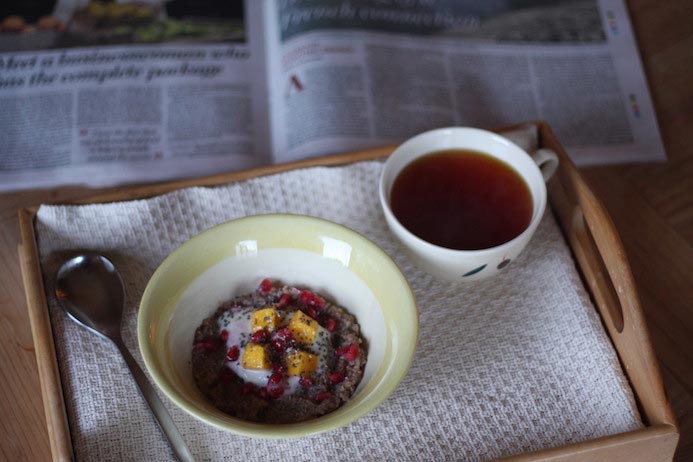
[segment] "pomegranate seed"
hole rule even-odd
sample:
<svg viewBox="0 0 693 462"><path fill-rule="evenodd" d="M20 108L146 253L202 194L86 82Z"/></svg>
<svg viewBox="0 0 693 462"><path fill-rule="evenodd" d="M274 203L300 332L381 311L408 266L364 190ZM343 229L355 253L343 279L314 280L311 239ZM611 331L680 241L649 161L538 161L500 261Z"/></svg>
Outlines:
<svg viewBox="0 0 693 462"><path fill-rule="evenodd" d="M286 369L285 365L284 365L280 363L274 363L273 362L272 367L273 372L284 373Z"/></svg>
<svg viewBox="0 0 693 462"><path fill-rule="evenodd" d="M349 345L347 353L344 357L344 359L348 361L352 361L356 359L359 355L359 348L357 344L355 343L351 343L353 344Z"/></svg>
<svg viewBox="0 0 693 462"><path fill-rule="evenodd" d="M330 381L332 384L336 384L340 383L344 381L344 375L338 372L335 372L330 375Z"/></svg>
<svg viewBox="0 0 693 462"><path fill-rule="evenodd" d="M284 340L290 340L291 338L291 332L289 328L285 327L285 328L280 329L276 332L276 336L283 339Z"/></svg>
<svg viewBox="0 0 693 462"><path fill-rule="evenodd" d="M325 320L324 327L330 332L334 332L336 329L336 324L337 324L335 319L334 319L331 318L326 321Z"/></svg>
<svg viewBox="0 0 693 462"><path fill-rule="evenodd" d="M220 373L220 381L225 384L227 384L231 382L233 378L234 375L230 369L226 368L224 368Z"/></svg>
<svg viewBox="0 0 693 462"><path fill-rule="evenodd" d="M230 361L237 361L240 355L240 350L238 346L234 345L228 350L227 355L227 359Z"/></svg>
<svg viewBox="0 0 693 462"><path fill-rule="evenodd" d="M315 401L319 403L320 403L325 400L330 398L331 397L331 393L327 392L320 392L315 395Z"/></svg>
<svg viewBox="0 0 693 462"><path fill-rule="evenodd" d="M258 288L259 292L266 293L270 291L272 287L272 283L271 283L270 279L266 278L261 281L261 282Z"/></svg>
<svg viewBox="0 0 693 462"><path fill-rule="evenodd" d="M314 302L315 306L319 309L321 309L324 307L325 303L324 299L321 297L317 295L315 295L314 298Z"/></svg>
<svg viewBox="0 0 693 462"><path fill-rule="evenodd" d="M291 300L292 300L291 295L287 294L283 294L280 298L278 302L278 308L281 308L286 306L290 304Z"/></svg>
<svg viewBox="0 0 693 462"><path fill-rule="evenodd" d="M273 388L268 390L268 394L273 398L277 398L281 397L284 393L284 389L280 387L276 387L278 388Z"/></svg>
<svg viewBox="0 0 693 462"><path fill-rule="evenodd" d="M358 357L359 353L359 348L357 344L353 343L345 347L337 349L337 354L343 358L347 361L354 361Z"/></svg>
<svg viewBox="0 0 693 462"><path fill-rule="evenodd" d="M291 331L285 327L275 332L271 337L271 341L270 343L273 349L278 352L282 352L286 349L291 338Z"/></svg>
<svg viewBox="0 0 693 462"><path fill-rule="evenodd" d="M279 337L274 337L276 338L272 339L271 344L272 348L277 352L281 352L285 351L287 347L286 342L286 341Z"/></svg>
<svg viewBox="0 0 693 462"><path fill-rule="evenodd" d="M208 352L211 352L216 350L219 346L218 342L214 339L207 339L202 341L194 343L194 348L197 349L202 349Z"/></svg>
<svg viewBox="0 0 693 462"><path fill-rule="evenodd" d="M262 329L255 332L251 335L251 342L256 343L264 343L268 340L270 335L268 331L266 329Z"/></svg>
<svg viewBox="0 0 693 462"><path fill-rule="evenodd" d="M282 383L284 379L284 375L280 372L275 372L269 377L268 382L268 386L273 385L278 385Z"/></svg>
<svg viewBox="0 0 693 462"><path fill-rule="evenodd" d="M302 376L301 376L299 380L299 384L303 387L306 388L310 388L312 385L313 387L313 382L310 378Z"/></svg>
<svg viewBox="0 0 693 462"><path fill-rule="evenodd" d="M259 389L259 396L264 399L267 399L269 396L268 391L265 387Z"/></svg>
<svg viewBox="0 0 693 462"><path fill-rule="evenodd" d="M314 294L310 291L306 290L304 290L300 292L299 297L300 302L304 305L311 305L315 303L315 298Z"/></svg>
<svg viewBox="0 0 693 462"><path fill-rule="evenodd" d="M311 317L311 318L316 319L318 316L317 312L315 308L311 306L308 306L304 308L306 314Z"/></svg>
<svg viewBox="0 0 693 462"><path fill-rule="evenodd" d="M243 388L242 386L241 393L242 395L246 395L250 394L254 392L256 388L252 383L244 383Z"/></svg>
<svg viewBox="0 0 693 462"><path fill-rule="evenodd" d="M229 334L228 330L225 329L221 331L220 336L221 341L224 343L228 340Z"/></svg>

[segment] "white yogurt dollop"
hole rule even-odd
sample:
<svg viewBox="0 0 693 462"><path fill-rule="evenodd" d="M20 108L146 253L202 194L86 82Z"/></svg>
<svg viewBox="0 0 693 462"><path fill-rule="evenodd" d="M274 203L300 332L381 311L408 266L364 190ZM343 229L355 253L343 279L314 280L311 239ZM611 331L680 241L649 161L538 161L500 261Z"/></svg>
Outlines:
<svg viewBox="0 0 693 462"><path fill-rule="evenodd" d="M242 367L242 360L246 345L250 340L252 334L251 325L251 315L257 308L248 307L246 308L235 308L231 311L227 311L219 318L218 323L220 331L225 330L229 333L224 350L228 351L234 345L239 347L239 355L237 360L233 361L226 360L227 366L239 377L244 381L259 387L267 387L269 377L273 374L272 369L260 370L246 369ZM314 341L311 345L305 345L304 349L318 356L318 364L315 374L324 374L328 364L327 357L329 349L331 335L329 331L321 326L318 326L318 331ZM286 378L284 394L291 394L297 391L300 387L298 375ZM282 327L288 323L296 312L291 311L278 310Z"/></svg>

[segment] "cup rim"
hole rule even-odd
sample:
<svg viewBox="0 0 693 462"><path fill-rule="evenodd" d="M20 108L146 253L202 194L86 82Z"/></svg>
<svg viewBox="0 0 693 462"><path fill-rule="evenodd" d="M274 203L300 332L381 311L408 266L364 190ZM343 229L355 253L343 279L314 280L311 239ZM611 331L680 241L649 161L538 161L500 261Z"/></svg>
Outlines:
<svg viewBox="0 0 693 462"><path fill-rule="evenodd" d="M439 128L423 132L408 139L398 146L389 156L384 163L379 182L379 196L382 209L389 222L395 224L400 232L429 251L437 253L458 256L485 256L514 247L516 243L530 237L537 227L544 213L547 197L546 185L539 168L532 159L529 153L512 141L494 132L474 127L451 126ZM393 159L402 152L411 143L422 138L440 135L446 132L454 132L462 134L475 134L489 137L493 141L498 142L520 152L529 157L539 179L539 187L540 194L537 198L532 194L533 199L537 206L536 213L524 231L510 240L496 246L474 250L454 249L434 244L423 239L413 233L401 223L392 210L388 200L385 184L386 176L391 168ZM413 161L425 155L436 151L423 151L402 167L400 172ZM524 175L520 174L513 165L509 164L519 176L529 185ZM483 152L497 158L493 152Z"/></svg>

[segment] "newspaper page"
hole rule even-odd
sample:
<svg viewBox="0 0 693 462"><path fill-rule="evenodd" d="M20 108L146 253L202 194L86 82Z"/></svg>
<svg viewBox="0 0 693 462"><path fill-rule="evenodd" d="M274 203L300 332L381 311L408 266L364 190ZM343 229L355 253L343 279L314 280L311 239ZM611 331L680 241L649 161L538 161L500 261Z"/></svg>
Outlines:
<svg viewBox="0 0 693 462"><path fill-rule="evenodd" d="M189 177L398 142L427 129L455 125L491 127L535 119L547 119L578 164L664 159L664 150L623 0L496 0L476 3L451 0L204 0L58 0L44 3L13 0L0 5L0 191L78 183L96 186Z"/></svg>
<svg viewBox="0 0 693 462"><path fill-rule="evenodd" d="M278 30L268 36L270 59L270 80L277 106L271 112L276 160L285 161L316 155L398 142L427 129L454 125L494 127L531 120L547 119L577 165L666 159L625 4L620 0L500 0L477 2L450 0L350 0L276 0L269 15L278 23Z"/></svg>
<svg viewBox="0 0 693 462"><path fill-rule="evenodd" d="M51 2L26 2L18 0L0 5L0 190L72 184L97 186L195 176L271 163L263 26L260 2L214 0L203 2L181 0L138 2L63 0Z"/></svg>

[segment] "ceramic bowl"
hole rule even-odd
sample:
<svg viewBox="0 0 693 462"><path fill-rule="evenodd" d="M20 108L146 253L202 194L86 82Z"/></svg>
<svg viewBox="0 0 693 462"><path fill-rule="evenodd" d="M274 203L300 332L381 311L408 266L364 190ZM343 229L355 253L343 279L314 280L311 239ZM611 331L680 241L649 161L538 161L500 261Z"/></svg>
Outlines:
<svg viewBox="0 0 693 462"><path fill-rule="evenodd" d="M406 279L388 255L365 237L343 226L317 218L294 215L259 215L239 219L216 226L192 238L167 257L153 275L144 292L138 317L138 341L146 367L156 384L177 406L206 423L221 429L248 436L270 438L296 437L327 431L348 424L374 409L392 393L407 373L414 355L418 333L418 313L414 297ZM263 278L277 279L286 284L308 287L330 298L356 316L368 345L368 359L363 378L350 401L332 413L306 422L278 425L253 423L232 417L214 408L198 390L193 381L190 363L194 332L201 322L213 313L222 301L254 291Z"/></svg>

